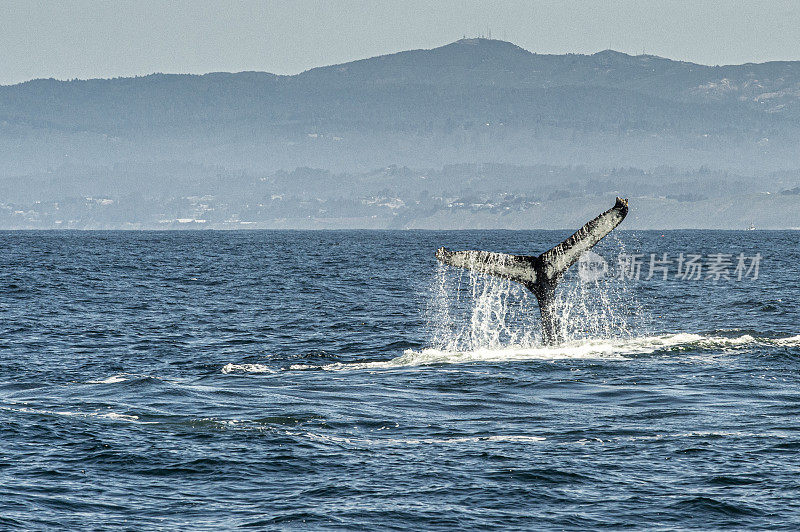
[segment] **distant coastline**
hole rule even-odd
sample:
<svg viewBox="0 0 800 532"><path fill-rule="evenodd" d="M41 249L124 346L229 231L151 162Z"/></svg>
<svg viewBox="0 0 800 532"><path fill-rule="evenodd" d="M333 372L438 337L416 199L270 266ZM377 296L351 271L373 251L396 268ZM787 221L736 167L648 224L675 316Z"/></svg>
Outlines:
<svg viewBox="0 0 800 532"><path fill-rule="evenodd" d="M800 61L711 67L646 55L633 56L609 50L590 55L537 55L505 41L469 38L430 50L415 50L314 69L290 77L254 72L196 75L157 74L141 77L74 81L36 80L0 89L0 228L182 228L187 224L220 228L522 228L572 226L585 212L619 194L639 198L639 219L629 221L633 227L774 228L800 227L800 163L797 158L800 125Z"/></svg>

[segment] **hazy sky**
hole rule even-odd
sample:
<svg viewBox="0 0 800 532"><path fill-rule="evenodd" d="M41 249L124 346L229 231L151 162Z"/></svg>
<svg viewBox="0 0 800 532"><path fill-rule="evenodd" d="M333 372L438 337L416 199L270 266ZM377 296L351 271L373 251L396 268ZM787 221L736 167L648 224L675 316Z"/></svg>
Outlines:
<svg viewBox="0 0 800 532"><path fill-rule="evenodd" d="M313 67L409 49L436 47L466 36L491 35L539 53L592 53L609 48L636 54L645 53L709 64L720 64L800 59L800 0L752 1L747 0L713 1L694 0L508 1L481 2L461 0L327 1L156 1L150 0L70 1L0 0L0 84L9 84L43 76L62 79L140 75L154 72L203 73L211 71L258 70L284 74L299 72Z"/></svg>

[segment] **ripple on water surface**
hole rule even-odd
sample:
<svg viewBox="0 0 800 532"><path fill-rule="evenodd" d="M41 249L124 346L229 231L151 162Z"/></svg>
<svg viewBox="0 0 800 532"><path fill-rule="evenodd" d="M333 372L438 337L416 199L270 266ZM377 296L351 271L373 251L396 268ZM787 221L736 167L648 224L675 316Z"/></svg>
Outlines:
<svg viewBox="0 0 800 532"><path fill-rule="evenodd" d="M0 336L0 528L228 529L232 527L338 529L586 529L631 527L689 529L796 529L800 524L800 429L800 341L796 303L800 296L799 251L794 233L730 234L725 232L623 233L596 248L598 253L671 251L757 249L763 254L762 279L746 283L620 282L588 286L568 279L561 295L560 317L568 324L568 340L559 346L541 346L535 300L512 284L442 269L432 256L437 246L518 251L547 248L560 232L255 232L239 233L0 233Z"/></svg>

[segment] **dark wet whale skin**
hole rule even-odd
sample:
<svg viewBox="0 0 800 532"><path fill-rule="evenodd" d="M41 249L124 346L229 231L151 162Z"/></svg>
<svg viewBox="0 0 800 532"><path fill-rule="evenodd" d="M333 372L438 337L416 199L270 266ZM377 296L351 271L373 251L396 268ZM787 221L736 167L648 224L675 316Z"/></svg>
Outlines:
<svg viewBox="0 0 800 532"><path fill-rule="evenodd" d="M579 260L582 254L590 249L617 227L626 218L628 211L628 200L617 197L613 207L594 218L565 240L542 254L534 256L526 255L511 255L502 253L481 251L451 251L444 247L437 249L436 256L439 261L452 266L467 268L475 271L508 279L520 283L535 295L540 309L542 337L544 344L554 345L565 341L564 325L559 322L555 305L555 292L561 279L569 267Z"/></svg>

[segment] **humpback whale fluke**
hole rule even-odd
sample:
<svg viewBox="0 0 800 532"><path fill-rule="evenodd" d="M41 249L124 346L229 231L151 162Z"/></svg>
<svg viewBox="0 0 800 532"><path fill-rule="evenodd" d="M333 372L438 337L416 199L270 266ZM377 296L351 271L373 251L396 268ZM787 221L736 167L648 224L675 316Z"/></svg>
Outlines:
<svg viewBox="0 0 800 532"><path fill-rule="evenodd" d="M628 211L628 200L617 197L614 206L587 223L571 236L551 249L537 256L515 255L482 251L451 251L443 247L437 250L436 257L442 263L508 279L522 284L536 296L541 311L543 341L547 344L555 344L563 340L563 335L553 308L556 287L564 272L579 259L584 252L590 249L622 222Z"/></svg>

